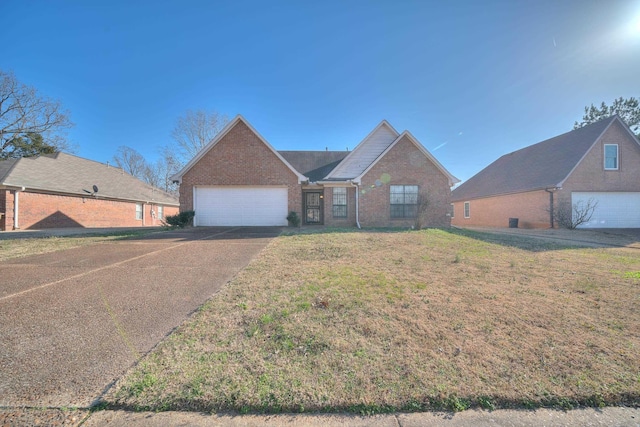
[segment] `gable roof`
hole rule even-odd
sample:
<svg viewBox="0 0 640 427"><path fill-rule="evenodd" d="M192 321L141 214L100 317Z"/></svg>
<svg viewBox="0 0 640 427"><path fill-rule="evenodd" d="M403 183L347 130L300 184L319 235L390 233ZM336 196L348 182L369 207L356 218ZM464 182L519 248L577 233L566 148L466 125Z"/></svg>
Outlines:
<svg viewBox="0 0 640 427"><path fill-rule="evenodd" d="M401 135L385 120L382 120L356 147L349 155L324 177L323 181L333 181L350 180L356 182L360 182L363 176L401 140L405 137L420 150L425 157L429 160L448 178L450 187L459 182L459 180L451 174L447 170L410 132L405 130Z"/></svg>
<svg viewBox="0 0 640 427"><path fill-rule="evenodd" d="M256 131L246 119L240 115L238 115L233 119L215 136L216 137L204 147L176 174L171 177L172 181L177 182L181 181L182 177L207 153L240 122L247 126L266 147L276 155L285 165L288 168L297 176L300 183L306 181L306 177L299 172L279 153Z"/></svg>
<svg viewBox="0 0 640 427"><path fill-rule="evenodd" d="M439 169L448 177L450 186L460 181L452 175L406 130L401 135L384 119L360 142L353 151L276 151L241 115L237 115L225 128L176 174L171 177L172 181L179 182L185 174L235 126L240 122L244 123L298 178L299 182L333 182L354 181L359 182L363 175L375 165L383 155L387 153L397 142L406 137Z"/></svg>
<svg viewBox="0 0 640 427"><path fill-rule="evenodd" d="M349 153L348 151L278 151L295 169L307 177L312 183L322 179L336 167Z"/></svg>
<svg viewBox="0 0 640 427"><path fill-rule="evenodd" d="M179 206L178 199L172 195L147 184L118 168L65 153L55 153L57 154L0 161L0 186L15 188L23 188L34 191L89 197L95 184L98 188L98 192L93 196L102 199L111 199Z"/></svg>
<svg viewBox="0 0 640 427"><path fill-rule="evenodd" d="M379 158L382 153L395 141L399 134L386 120L382 120L356 147L351 153L324 178L330 180L342 179L347 180L361 176L368 167Z"/></svg>
<svg viewBox="0 0 640 427"><path fill-rule="evenodd" d="M477 174L452 191L452 201L458 201L490 196L561 187L563 183L604 133L613 123L618 122L629 131L628 127L617 115L524 148L502 156Z"/></svg>
<svg viewBox="0 0 640 427"><path fill-rule="evenodd" d="M353 181L360 182L363 176L382 158L401 140L406 137L413 145L421 151L423 155L433 163L448 179L450 187L461 181L455 177L416 139L409 131L405 130L391 144L357 177Z"/></svg>

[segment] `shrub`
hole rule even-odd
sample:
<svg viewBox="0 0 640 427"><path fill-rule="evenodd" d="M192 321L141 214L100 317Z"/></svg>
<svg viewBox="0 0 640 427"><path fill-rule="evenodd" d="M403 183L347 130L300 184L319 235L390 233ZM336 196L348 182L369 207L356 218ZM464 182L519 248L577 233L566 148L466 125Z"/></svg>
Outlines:
<svg viewBox="0 0 640 427"><path fill-rule="evenodd" d="M298 227L300 226L300 219L295 211L291 211L287 217L286 218L291 226Z"/></svg>
<svg viewBox="0 0 640 427"><path fill-rule="evenodd" d="M598 204L592 197L585 202L580 201L572 205L571 210L558 208L554 211L555 220L560 226L569 229L575 229L579 226L590 221Z"/></svg>
<svg viewBox="0 0 640 427"><path fill-rule="evenodd" d="M166 216L166 217L163 221L163 225L172 228L182 228L192 225L192 222L195 215L195 211L183 211L178 214Z"/></svg>

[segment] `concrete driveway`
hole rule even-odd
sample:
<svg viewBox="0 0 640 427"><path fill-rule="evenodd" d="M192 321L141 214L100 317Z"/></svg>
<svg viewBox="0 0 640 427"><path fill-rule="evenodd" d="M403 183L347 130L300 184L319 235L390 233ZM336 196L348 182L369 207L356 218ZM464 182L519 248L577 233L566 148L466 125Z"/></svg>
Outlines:
<svg viewBox="0 0 640 427"><path fill-rule="evenodd" d="M97 400L107 388L143 355L148 352L251 261L280 232L281 228L195 228L190 230L157 233L136 239L110 242L47 254L15 259L0 263L0 406L11 407L87 407Z"/></svg>

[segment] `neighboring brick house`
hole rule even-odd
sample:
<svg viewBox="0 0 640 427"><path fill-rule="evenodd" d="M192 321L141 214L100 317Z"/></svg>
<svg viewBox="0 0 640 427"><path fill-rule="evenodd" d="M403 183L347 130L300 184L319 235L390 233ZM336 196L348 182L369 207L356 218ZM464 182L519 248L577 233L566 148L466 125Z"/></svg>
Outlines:
<svg viewBox="0 0 640 427"><path fill-rule="evenodd" d="M226 225L287 225L286 216L292 211L297 213L305 225L406 227L415 226L419 216L421 226L446 227L450 225L449 208L451 187L458 181L407 131L400 134L384 120L351 152L323 151L277 151L241 116L237 116L172 179L180 184L180 210L195 210L195 226ZM424 208L424 215L417 215Z"/></svg>
<svg viewBox="0 0 640 427"><path fill-rule="evenodd" d="M520 228L551 228L558 225L558 213L571 216L574 208L583 209L590 200L596 206L590 221L581 225L582 228L640 228L640 143L626 124L616 115L503 156L452 191L453 211L452 224L456 226L475 226L506 227L510 225L510 218L517 219Z"/></svg>
<svg viewBox="0 0 640 427"><path fill-rule="evenodd" d="M0 161L0 230L56 228L63 227L120 227L159 226L163 217L178 213L179 204L176 197L157 188L150 186L126 173L122 169L63 153Z"/></svg>

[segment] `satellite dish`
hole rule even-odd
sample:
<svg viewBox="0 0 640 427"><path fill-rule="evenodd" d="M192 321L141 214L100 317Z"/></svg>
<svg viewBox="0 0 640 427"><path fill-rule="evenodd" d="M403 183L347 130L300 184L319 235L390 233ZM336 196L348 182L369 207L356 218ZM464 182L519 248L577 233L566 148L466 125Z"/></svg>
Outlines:
<svg viewBox="0 0 640 427"><path fill-rule="evenodd" d="M93 185L93 192L85 189L83 189L83 191L93 196L98 192L98 188L97 185Z"/></svg>

